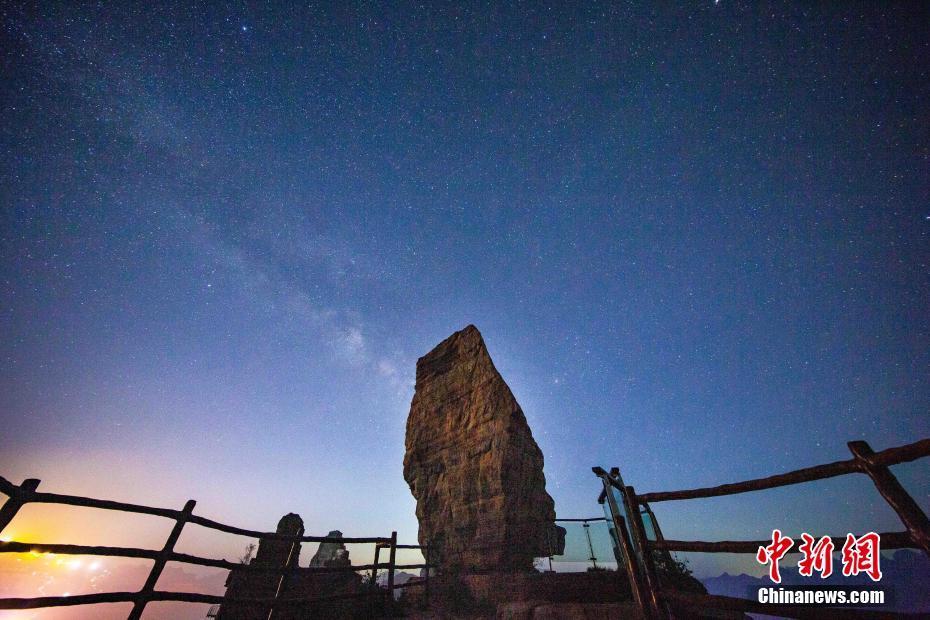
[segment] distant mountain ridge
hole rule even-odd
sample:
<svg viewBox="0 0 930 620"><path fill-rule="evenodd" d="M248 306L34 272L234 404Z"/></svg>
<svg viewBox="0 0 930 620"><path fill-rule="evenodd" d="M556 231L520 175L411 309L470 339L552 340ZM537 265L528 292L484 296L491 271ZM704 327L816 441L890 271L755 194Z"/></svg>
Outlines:
<svg viewBox="0 0 930 620"><path fill-rule="evenodd" d="M930 560L922 553L909 550L898 550L890 557L882 556L881 563L883 578L877 583L893 593L893 605L882 606L882 610L912 613L930 613ZM766 577L755 577L747 574L731 575L725 572L720 576L701 579L710 594L744 598L751 596L751 588L767 585L775 585ZM819 577L803 577L798 574L797 566L789 563L781 565L782 585L805 585L870 586L877 585L866 576L844 577L838 564L834 564L834 573L824 580Z"/></svg>
<svg viewBox="0 0 930 620"><path fill-rule="evenodd" d="M418 579L420 576L402 571L395 571L394 581L395 585L401 585L405 584L412 579ZM387 586L388 582L388 577L387 573L379 573L376 582L381 586ZM403 590L398 589L394 591L393 595L395 599L399 598Z"/></svg>

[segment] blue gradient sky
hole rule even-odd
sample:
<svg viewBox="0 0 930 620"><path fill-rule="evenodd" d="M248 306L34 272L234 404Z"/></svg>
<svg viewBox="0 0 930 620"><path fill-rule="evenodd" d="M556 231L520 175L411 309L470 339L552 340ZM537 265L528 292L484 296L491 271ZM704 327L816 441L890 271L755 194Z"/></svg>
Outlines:
<svg viewBox="0 0 930 620"><path fill-rule="evenodd" d="M928 37L926 8L904 3L762 4L722 1L679 6L594 2L582 6L364 3L352 8L172 5L5 7L2 13L0 367L0 476L42 478L46 489L179 507L192 496L206 515L265 530L289 510L301 513L310 532L415 536L414 502L402 477L403 437L417 358L453 331L474 322L523 408L546 458L546 477L560 517L598 514L592 465L617 465L641 492L715 484L848 457L846 440L865 438L878 450L928 436L930 210ZM764 537L772 528L835 535L864 528L901 529L865 479L827 482L739 499L656 507L668 535L681 538ZM927 507L930 464L901 467L901 477ZM698 572L719 573L726 558L695 559Z"/></svg>

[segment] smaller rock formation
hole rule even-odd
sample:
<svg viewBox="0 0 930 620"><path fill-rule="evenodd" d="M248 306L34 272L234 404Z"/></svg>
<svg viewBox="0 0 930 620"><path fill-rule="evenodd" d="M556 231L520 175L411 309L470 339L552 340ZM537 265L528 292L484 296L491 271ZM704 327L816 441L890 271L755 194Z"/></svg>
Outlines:
<svg viewBox="0 0 930 620"><path fill-rule="evenodd" d="M343 542L322 542L310 562L309 567L342 567L350 565L349 557L349 553ZM344 535L338 529L328 532L327 537L340 538Z"/></svg>
<svg viewBox="0 0 930 620"><path fill-rule="evenodd" d="M234 599L274 598L277 592L279 599L295 601L276 609L274 618L282 620L300 620L310 617L321 619L365 618L370 613L372 600L362 595L371 590L365 590L360 576L354 571L321 571L320 569L351 567L348 551L342 542L323 542L307 568L299 568L300 543L263 537L260 541L257 553L248 565L269 568L290 568L296 570L285 579L273 572L248 571L244 569L230 571L226 584L226 598ZM269 605L261 603L242 603L224 602L217 615L217 620L266 620L269 616ZM290 513L280 520L276 533L297 536L303 535L304 525L298 514ZM341 538L343 533L334 529L326 537Z"/></svg>
<svg viewBox="0 0 930 620"><path fill-rule="evenodd" d="M243 570L231 570L227 578L226 585L226 597L231 598L273 598L278 589L280 577L272 572L247 572ZM300 544L287 541L267 538L260 540L256 556L250 561L249 566L271 568L296 567L299 559ZM260 618L267 618L269 610L268 605L223 603L217 616L217 620L254 620ZM299 537L304 531L304 525L300 516L294 513L289 513L280 519L275 533Z"/></svg>

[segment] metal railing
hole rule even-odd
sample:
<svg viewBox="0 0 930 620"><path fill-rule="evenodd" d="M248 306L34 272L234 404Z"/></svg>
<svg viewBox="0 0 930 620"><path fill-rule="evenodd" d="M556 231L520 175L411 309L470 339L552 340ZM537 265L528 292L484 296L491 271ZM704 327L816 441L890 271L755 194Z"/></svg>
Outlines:
<svg viewBox="0 0 930 620"><path fill-rule="evenodd" d="M77 496L36 491L41 481L29 478L17 486L0 476L0 493L9 497L0 509L0 534L6 528L23 506L30 503L57 504L155 516L173 520L174 525L161 550L126 547L100 546L15 541L0 541L0 553L50 553L72 555L111 556L152 560L153 564L144 584L138 591L107 592L64 596L48 596L25 598L0 598L0 610L16 610L111 603L133 603L128 619L139 620L148 603L168 601L213 604L257 604L265 606L271 619L277 609L311 603L369 597L378 590L376 579L379 568L388 571L387 596L395 589L422 585L429 591L429 550L419 545L398 545L396 531L389 537L329 537L279 534L275 532L262 532L228 525L194 514L195 500L190 500L179 510ZM371 589L357 593L319 597L282 597L280 587L273 598L235 598L214 594L155 590L155 587L168 561L248 573L271 573L281 576L307 572L322 573L372 571ZM376 552L373 564L338 567L257 566L177 552L175 548L184 526L189 523L225 533L259 539L288 541L298 545L304 542L362 544L376 544ZM425 564L396 564L397 549L424 549ZM426 569L426 579L400 584L394 584L395 570ZM381 548L389 549L388 562L379 562Z"/></svg>
<svg viewBox="0 0 930 620"><path fill-rule="evenodd" d="M847 608L840 609L826 607L808 608L759 603L747 599L684 592L661 586L653 554L657 551L665 552L754 553L772 541L706 541L649 540L646 535L640 507L652 502L717 497L775 488L855 473L868 475L882 497L898 515L907 531L880 534L883 548L919 548L930 557L930 520L889 469L890 466L930 456L930 438L875 453L865 441L852 441L847 444L853 458L768 477L697 489L637 494L632 486L625 486L602 468L594 466L593 471L601 479L614 522L622 558L627 570L634 598L646 619L674 618L677 612L687 615L713 609L781 616L791 618L899 618L908 615ZM846 537L833 537L834 544L841 548Z"/></svg>
<svg viewBox="0 0 930 620"><path fill-rule="evenodd" d="M602 523L609 527L608 519L604 516L584 518L558 518L553 521L566 529L564 547L559 554L556 542L548 539L548 554L545 558L548 562L548 571L554 572L554 563L558 564L567 563L574 565L589 563L589 568L595 570L603 569L615 561L612 550L608 553L600 553L604 541L599 541L592 537L592 525L596 526ZM609 540L609 534L605 530L600 533Z"/></svg>

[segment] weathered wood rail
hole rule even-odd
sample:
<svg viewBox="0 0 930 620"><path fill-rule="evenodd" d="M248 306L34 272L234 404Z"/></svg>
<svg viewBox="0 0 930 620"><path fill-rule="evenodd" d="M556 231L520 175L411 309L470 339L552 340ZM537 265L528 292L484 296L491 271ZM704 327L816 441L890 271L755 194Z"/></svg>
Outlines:
<svg viewBox="0 0 930 620"><path fill-rule="evenodd" d="M169 601L195 603L220 604L228 603L265 605L272 619L276 610L291 606L356 598L381 597L385 594L376 584L378 570L386 570L388 575L387 598L395 589L422 586L429 592L429 569L425 579L400 585L394 583L395 571L430 568L428 547L417 545L398 545L396 531L389 537L336 537L301 535L290 535L252 530L229 525L194 514L195 500L189 500L180 510L78 496L36 491L41 481L29 478L18 486L0 476L0 493L9 497L0 509L0 535L26 504L33 503L65 505L155 516L173 520L175 523L161 550L128 547L98 546L18 541L0 541L0 553L24 553L28 552L121 557L152 560L153 564L142 588L138 591L110 592L63 596L48 596L24 598L0 598L0 610L14 610L87 605L103 603L132 603L133 607L128 616L129 620L139 620L148 603ZM162 591L154 589L167 562L176 562L207 567L256 573L272 573L282 576L305 572L323 573L371 571L371 589L360 593L310 597L282 597L280 587L273 598L236 598L204 593ZM296 545L305 542L357 544L375 544L374 563L341 567L276 567L247 565L218 558L211 558L177 552L174 548L186 524L195 524L216 531L263 540L284 540ZM397 549L422 549L426 559L424 564L397 564L396 556ZM388 549L388 562L379 562L381 548Z"/></svg>
<svg viewBox="0 0 930 620"><path fill-rule="evenodd" d="M654 551L672 552L753 553L772 541L685 541L647 538L641 511L652 502L718 497L775 488L855 473L868 475L881 496L896 512L906 531L881 533L882 547L887 549L908 548L922 549L930 558L930 520L889 469L890 466L930 456L930 438L875 453L865 441L852 441L847 444L853 458L766 477L705 488L637 494L634 487L621 484L618 469L608 474L601 466L592 469L605 486L602 496L610 506L621 554L635 599L646 619L685 617L708 610L722 610L746 613L760 613L791 618L904 618L917 616L851 608L803 607L766 604L739 598L688 593L661 586L654 558ZM842 547L846 537L831 537L837 549Z"/></svg>

